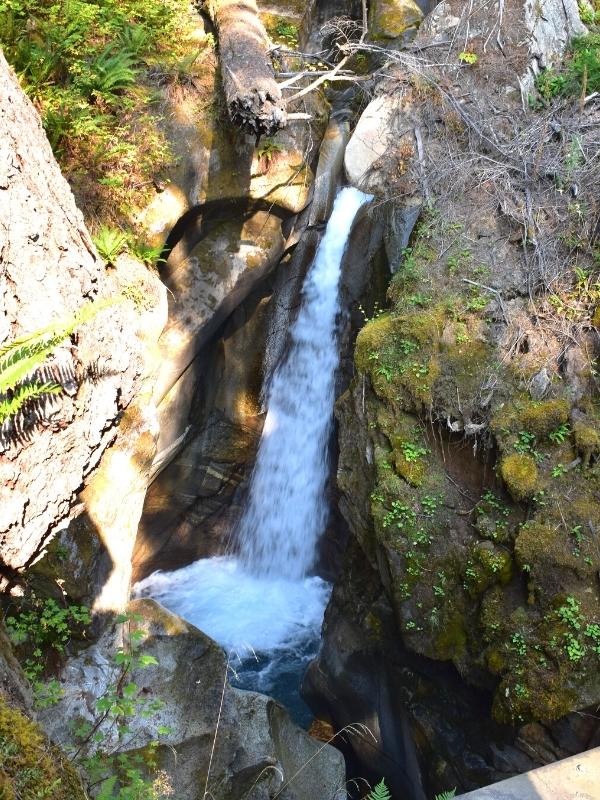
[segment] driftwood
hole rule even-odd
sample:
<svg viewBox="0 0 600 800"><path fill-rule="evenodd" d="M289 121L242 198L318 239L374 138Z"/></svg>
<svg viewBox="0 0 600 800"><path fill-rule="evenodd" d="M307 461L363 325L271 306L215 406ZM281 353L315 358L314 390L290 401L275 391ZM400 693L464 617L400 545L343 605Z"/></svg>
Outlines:
<svg viewBox="0 0 600 800"><path fill-rule="evenodd" d="M229 114L234 125L257 136L270 136L287 124L286 106L280 89L276 81L269 55L269 46L266 32L258 14L258 10L255 0L205 0L204 7L217 29L222 79Z"/></svg>

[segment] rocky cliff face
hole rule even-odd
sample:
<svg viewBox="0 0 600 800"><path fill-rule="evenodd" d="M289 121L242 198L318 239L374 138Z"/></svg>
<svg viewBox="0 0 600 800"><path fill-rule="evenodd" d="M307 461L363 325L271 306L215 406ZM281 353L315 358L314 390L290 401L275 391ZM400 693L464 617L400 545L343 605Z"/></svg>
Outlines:
<svg viewBox="0 0 600 800"><path fill-rule="evenodd" d="M598 586L598 441L597 387L592 366L599 348L594 294L584 287L594 280L595 213L579 215L572 201L595 207L591 187L596 171L570 172L568 151L576 140L590 156L596 146L588 134L598 117L593 104L535 112L528 110L526 92L543 48L547 65L559 59L560 37L526 39L533 17L518 3L504 4L501 18L478 10L469 16L461 3L443 3L423 22L411 53L387 54L397 66L394 78L383 81L358 124L346 152L346 170L353 183L378 194L390 207L385 239L393 277L388 292L389 311L376 314L357 336L353 384L339 402L341 508L355 539L326 615L323 649L307 680L306 694L341 726L353 716L374 727L385 753L374 754L366 741L352 744L363 764L390 775L397 791L422 796L406 744L406 726L410 727L428 790L475 787L592 745L595 727L571 712L588 708L599 700L597 630L600 614ZM548 12L553 30L583 31L575 7L557 5ZM391 716L386 698L397 698L398 712Z"/></svg>

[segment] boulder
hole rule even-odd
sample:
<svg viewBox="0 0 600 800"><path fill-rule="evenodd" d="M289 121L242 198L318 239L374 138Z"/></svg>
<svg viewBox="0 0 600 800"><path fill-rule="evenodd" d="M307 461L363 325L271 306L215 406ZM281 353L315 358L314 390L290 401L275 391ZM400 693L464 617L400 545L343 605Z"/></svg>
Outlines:
<svg viewBox="0 0 600 800"><path fill-rule="evenodd" d="M140 632L139 652L156 660L144 669L135 668L126 680L138 686L138 696L148 702L160 699L161 705L153 715L135 714L129 722L129 731L124 741L120 741L113 725L106 723L98 729L105 734L100 747L106 750L143 752L143 748L156 739L159 728L169 731L160 735L157 752L158 766L177 800L203 800L207 791L225 800L247 797L251 800L267 800L276 796L288 800L314 800L315 796L344 797L345 770L342 754L328 745L322 745L292 723L286 711L276 702L260 694L234 689L228 683L229 661L215 642L152 600L137 600L130 603L127 610L137 620L130 623L131 630ZM118 678L121 669L114 664L115 640L120 635L113 629L106 630L99 642L67 662L61 674L64 694L58 705L40 713L40 720L52 739L66 747L73 744L70 721L96 721L95 703Z"/></svg>
<svg viewBox="0 0 600 800"><path fill-rule="evenodd" d="M415 0L374 0L370 3L369 16L369 36L375 40L388 40L395 39L411 28L417 27L423 19L423 13Z"/></svg>

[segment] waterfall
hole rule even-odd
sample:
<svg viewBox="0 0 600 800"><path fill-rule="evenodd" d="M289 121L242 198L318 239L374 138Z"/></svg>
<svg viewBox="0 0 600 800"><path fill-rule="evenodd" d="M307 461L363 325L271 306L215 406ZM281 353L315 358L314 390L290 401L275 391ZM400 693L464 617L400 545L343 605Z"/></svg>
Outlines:
<svg viewBox="0 0 600 800"><path fill-rule="evenodd" d="M287 356L275 372L267 396L267 415L251 482L248 506L239 527L240 557L249 570L258 575L299 579L306 575L313 565L317 541L324 529L327 519L325 488L328 470L327 449L333 418L335 372L339 359L335 328L339 305L339 283L342 259L354 217L367 197L356 189L344 188L338 195L326 231L305 281L300 311L291 331L291 344Z"/></svg>
<svg viewBox="0 0 600 800"><path fill-rule="evenodd" d="M252 675L243 685L276 694L276 682L293 683L296 692L301 671L314 653L330 586L320 578L310 574L314 562L317 542L328 520L325 488L328 471L327 449L333 418L335 374L339 359L336 331L341 263L354 218L369 196L349 187L338 193L328 225L304 284L299 314L290 332L290 345L287 355L275 371L267 395L267 414L249 490L248 504L237 530L238 554L201 560L171 573L156 572L134 587L137 595L151 596L195 625L232 652L268 654L266 666L248 668Z"/></svg>

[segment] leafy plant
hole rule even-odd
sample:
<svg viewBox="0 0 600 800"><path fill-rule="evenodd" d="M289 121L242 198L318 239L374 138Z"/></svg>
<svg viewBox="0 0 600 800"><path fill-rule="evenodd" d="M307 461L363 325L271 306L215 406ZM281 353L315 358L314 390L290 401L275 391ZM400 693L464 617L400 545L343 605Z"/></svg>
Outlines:
<svg viewBox="0 0 600 800"><path fill-rule="evenodd" d="M165 260L161 255L163 251L163 245L152 246L148 245L143 242L138 241L129 244L129 250L133 256L148 266L157 265Z"/></svg>
<svg viewBox="0 0 600 800"><path fill-rule="evenodd" d="M45 0L4 0L0 5L0 46L18 75L24 89L38 108L51 145L85 212L101 219L131 217L129 209L142 206L152 196L152 176L172 163L173 155L155 112L156 88L143 79L145 73L156 72L165 61L186 58L191 47L192 23L185 0L70 0L56 3ZM122 180L110 184L98 182L108 176Z"/></svg>
<svg viewBox="0 0 600 800"><path fill-rule="evenodd" d="M101 52L90 66L89 73L81 79L80 84L84 91L90 95L94 95L102 97L109 102L114 100L114 95L135 84L137 76L137 71L134 66L136 60L134 54L125 50L116 50L115 44L110 44Z"/></svg>
<svg viewBox="0 0 600 800"><path fill-rule="evenodd" d="M157 739L148 744L144 758L138 753L118 753L117 749L128 735L127 746L131 746L135 738L131 725L136 718L150 718L163 708L162 701L147 695L131 678L133 670L147 668L158 663L155 657L140 651L144 633L141 629L131 630L131 624L142 621L140 614L124 613L116 617L115 623L125 626L123 646L116 651L113 658L114 680L96 703L96 717L94 722L77 723L74 731L79 744L73 758L83 766L92 783L101 784L98 796L104 800L156 800L159 796L155 790L153 779L147 777L148 770L156 766L155 753L158 743L158 737L167 735L172 732L168 726L158 726L156 732ZM111 732L116 732L118 745L108 746Z"/></svg>
<svg viewBox="0 0 600 800"><path fill-rule="evenodd" d="M548 433L548 439L552 442L556 444L561 444L569 437L571 432L570 427L567 423L563 423L556 429Z"/></svg>
<svg viewBox="0 0 600 800"><path fill-rule="evenodd" d="M371 791L367 797L367 800L392 800L392 797L385 783L383 778Z"/></svg>
<svg viewBox="0 0 600 800"><path fill-rule="evenodd" d="M102 258L109 264L113 264L119 254L126 249L128 241L127 235L121 231L102 224L97 234L92 237L98 251Z"/></svg>
<svg viewBox="0 0 600 800"><path fill-rule="evenodd" d="M593 32L583 36L574 38L571 43L568 54L563 65L558 71L552 68L545 69L537 76L535 84L537 90L542 99L547 102L558 96L566 97L581 94L584 89L588 95L600 89L600 33Z"/></svg>
<svg viewBox="0 0 600 800"><path fill-rule="evenodd" d="M271 164L276 154L283 152L284 148L278 143L271 138L265 138L257 151L257 155L260 160L265 160L267 167Z"/></svg>
<svg viewBox="0 0 600 800"><path fill-rule="evenodd" d="M430 450L410 442L403 442L401 446L402 451L407 462L416 462L422 457L428 454Z"/></svg>
<svg viewBox="0 0 600 800"><path fill-rule="evenodd" d="M43 682L41 678L48 665L49 653L63 654L67 645L74 635L80 637L85 634L85 628L91 621L89 611L85 606L71 605L60 606L53 598L40 599L33 595L30 600L18 613L7 617L5 621L10 638L22 653L22 666L35 691L36 707L45 707L57 701L63 693L57 681Z"/></svg>
<svg viewBox="0 0 600 800"><path fill-rule="evenodd" d="M93 318L99 312L115 301L111 299L90 303L74 314L37 331L19 338L0 347L0 425L20 412L30 400L52 393L60 393L63 388L57 384L48 382L41 383L33 376L35 372L43 363L54 348L71 335L78 326Z"/></svg>
<svg viewBox="0 0 600 800"><path fill-rule="evenodd" d="M456 788L452 788L454 789L444 791L444 792L440 793L435 796L434 800L451 800L456 797Z"/></svg>
<svg viewBox="0 0 600 800"><path fill-rule="evenodd" d="M459 61L468 65L475 65L478 61L478 57L476 53L468 51L462 51L458 56Z"/></svg>
<svg viewBox="0 0 600 800"><path fill-rule="evenodd" d="M291 23L288 23L283 20L279 20L275 27L275 32L278 37L286 42L289 46L294 47L298 45L298 30L297 26Z"/></svg>

